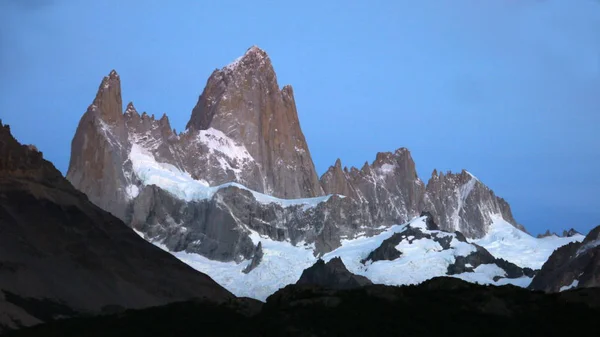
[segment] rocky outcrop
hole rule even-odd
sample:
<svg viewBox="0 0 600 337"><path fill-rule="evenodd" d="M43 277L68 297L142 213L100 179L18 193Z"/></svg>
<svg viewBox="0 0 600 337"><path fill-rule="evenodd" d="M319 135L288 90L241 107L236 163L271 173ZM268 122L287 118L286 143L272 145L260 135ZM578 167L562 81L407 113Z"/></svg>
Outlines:
<svg viewBox="0 0 600 337"><path fill-rule="evenodd" d="M242 271L247 274L253 270L259 265L262 260L264 254L262 249L262 245L260 241L254 250L253 255L249 265Z"/></svg>
<svg viewBox="0 0 600 337"><path fill-rule="evenodd" d="M239 59L211 75L187 125L187 129L200 131L213 128L222 132L234 141L244 146L258 167L258 176L247 177L240 182L251 189L281 198L298 198L319 196L323 194L305 138L301 130L295 103L292 87L288 85L280 89L270 58L264 51L254 45ZM214 181L218 184L226 181Z"/></svg>
<svg viewBox="0 0 600 337"><path fill-rule="evenodd" d="M402 223L424 211L430 215L431 221L442 229L448 231L459 231L472 239L484 236L492 222L491 215L497 214L518 228L524 230L514 219L509 205L503 199L496 197L492 191L471 174L464 170L459 174L447 173L438 175L435 170L426 187L417 176L414 162L408 150L402 147L393 153L379 153L372 164L365 163L361 171L355 168L343 169L339 160L320 178L325 193L345 195L354 198L357 202L366 204L373 220L382 224L393 223Z"/></svg>
<svg viewBox="0 0 600 337"><path fill-rule="evenodd" d="M441 229L448 231L458 231L471 238L479 238L484 236L492 222L492 215L500 215L505 220L523 231L525 229L514 220L509 204L503 199L498 197L486 186L474 176L464 170L457 174L449 172L438 174L435 170L428 182L424 196L420 204L422 209L430 212Z"/></svg>
<svg viewBox="0 0 600 337"><path fill-rule="evenodd" d="M551 292L555 292L562 291L574 288L600 287L600 225L591 231L582 242L572 242L555 250L531 283L530 289Z"/></svg>
<svg viewBox="0 0 600 337"><path fill-rule="evenodd" d="M296 283L298 285L313 285L336 290L357 288L373 284L370 280L363 276L353 274L349 272L339 257L336 257L325 263L321 258L312 266L304 271L299 279Z"/></svg>
<svg viewBox="0 0 600 337"><path fill-rule="evenodd" d="M562 235L558 235L558 234L554 232L550 232L550 230L546 230L546 232L537 235L536 237L539 238L549 237L553 236L560 237L572 237L578 235L582 235L579 232L572 228L568 230L563 230Z"/></svg>
<svg viewBox="0 0 600 337"><path fill-rule="evenodd" d="M12 136L8 127L0 124L0 234L0 323L10 327L33 324L74 313L98 313L115 308L138 308L197 298L203 298L219 302L234 298L231 294L205 275L194 270L171 255L148 243L117 218L90 202L86 195L76 190L34 147L21 145ZM111 115L107 113L105 117L109 123Z"/></svg>
<svg viewBox="0 0 600 337"><path fill-rule="evenodd" d="M425 185L417 176L415 164L409 151L403 147L393 152L378 153L375 160L372 164L365 163L361 170L353 167L349 170L342 170L339 159L321 178L321 183L326 194L338 194L347 196L366 206L373 221L383 224L403 223L416 216L420 213L419 204L425 189Z"/></svg>

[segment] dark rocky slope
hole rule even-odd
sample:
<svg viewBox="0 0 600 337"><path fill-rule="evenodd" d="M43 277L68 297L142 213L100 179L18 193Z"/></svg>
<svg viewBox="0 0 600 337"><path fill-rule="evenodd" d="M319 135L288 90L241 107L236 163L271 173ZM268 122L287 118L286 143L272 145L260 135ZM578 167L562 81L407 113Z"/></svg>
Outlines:
<svg viewBox="0 0 600 337"><path fill-rule="evenodd" d="M315 264L304 271L299 279L296 283L298 285L314 285L332 289L349 289L358 288L367 285L371 285L372 283L369 279L363 276L356 275L347 270L341 259L338 256L325 263L321 258Z"/></svg>
<svg viewBox="0 0 600 337"><path fill-rule="evenodd" d="M290 285L268 298L260 313L252 317L244 316L225 306L203 304L194 302L178 303L150 309L128 311L123 314L92 318L82 318L59 321L19 331L11 336L20 337L121 336L125 337L140 336L332 336L541 336L589 335L595 328L594 323L600 311L600 289L583 289L556 294L533 292L512 286L494 287L481 286L450 278L436 278L416 286L394 287L375 285L347 290L335 290L312 286Z"/></svg>
<svg viewBox="0 0 600 337"><path fill-rule="evenodd" d="M600 287L600 225L591 230L582 242L573 242L561 247L554 251L532 282L529 288L535 290L539 290L549 292L555 292L567 289L576 288Z"/></svg>
<svg viewBox="0 0 600 337"><path fill-rule="evenodd" d="M21 145L11 135L9 127L0 124L0 326L12 328L34 324L53 318L85 313L97 313L125 308L139 308L165 304L170 302L201 298L217 302L226 301L234 297L207 276L194 270L174 257L142 239L120 220L90 202L84 194L78 191L32 146Z"/></svg>

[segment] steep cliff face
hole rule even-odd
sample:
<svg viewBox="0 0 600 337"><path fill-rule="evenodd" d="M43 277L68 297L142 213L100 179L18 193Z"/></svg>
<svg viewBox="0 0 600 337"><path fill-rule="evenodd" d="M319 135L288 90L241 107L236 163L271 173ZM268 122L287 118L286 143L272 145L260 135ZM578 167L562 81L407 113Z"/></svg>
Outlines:
<svg viewBox="0 0 600 337"><path fill-rule="evenodd" d="M245 147L259 169L259 176L246 175L241 183L254 190L282 198L299 198L319 196L323 194L305 138L301 130L292 89L289 85L280 90L270 58L264 51L253 45L242 57L220 70L216 70L210 77L187 125L188 129L198 131L213 128L222 132L229 138ZM227 181L214 180L208 183L220 184Z"/></svg>
<svg viewBox="0 0 600 337"><path fill-rule="evenodd" d="M459 231L471 238L481 238L487 233L487 229L492 223L491 215L499 215L508 222L523 230L522 226L518 225L514 219L509 205L503 199L496 197L492 191L471 174L464 170L458 174L438 174L435 170L426 187L417 175L414 162L408 150L402 147L393 153L378 153L376 159L370 166L367 162L360 170L354 168L342 169L340 159L320 178L325 194L339 194L354 198L357 202L367 205L372 220L383 224L394 223L401 223L417 215L422 211L429 211L441 229L449 231Z"/></svg>
<svg viewBox="0 0 600 337"><path fill-rule="evenodd" d="M408 150L403 147L393 152L378 153L375 160L370 166L367 162L360 170L353 167L349 170L340 168L342 163L338 160L321 178L321 183L326 194L338 194L347 196L366 206L373 221L386 224L397 223L402 223L420 214L419 204L426 187L417 175L414 162Z"/></svg>
<svg viewBox="0 0 600 337"><path fill-rule="evenodd" d="M427 185L425 194L420 204L420 208L431 212L441 229L452 231L460 231L468 237L475 238L483 237L492 223L491 215L500 215L504 220L521 229L525 230L514 219L509 205L469 172L462 169L461 173L455 174L450 172L438 174L434 171Z"/></svg>
<svg viewBox="0 0 600 337"><path fill-rule="evenodd" d="M88 196L93 203L123 219L126 213L126 202L124 189L129 183L123 167L129 152L128 134L122 112L121 86L119 75L113 70L108 76L103 79L94 100L81 119L71 145L71 154L67 178L71 183Z"/></svg>

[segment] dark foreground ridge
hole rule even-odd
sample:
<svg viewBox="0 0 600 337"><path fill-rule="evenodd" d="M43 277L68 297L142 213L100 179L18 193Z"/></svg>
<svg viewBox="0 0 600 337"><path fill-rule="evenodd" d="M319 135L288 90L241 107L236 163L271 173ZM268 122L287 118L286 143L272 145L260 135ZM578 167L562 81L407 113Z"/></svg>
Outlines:
<svg viewBox="0 0 600 337"><path fill-rule="evenodd" d="M84 194L76 190L34 146L21 145L11 136L10 127L0 124L0 331L32 325L58 318L120 311L131 308L142 308L198 298L216 302L227 302L235 297L207 276L193 269L166 252L147 242L117 218L91 203Z"/></svg>
<svg viewBox="0 0 600 337"><path fill-rule="evenodd" d="M581 289L554 294L530 291L512 286L497 287L476 285L455 278L436 278L415 286L394 287L378 285L346 290L336 290L313 286L290 285L269 297L258 314L251 316L242 313L236 307L208 303L186 302L141 310L130 310L120 314L98 317L67 319L17 331L9 336L18 337L124 336L303 336L564 336L593 331L596 318L600 312L600 289Z"/></svg>

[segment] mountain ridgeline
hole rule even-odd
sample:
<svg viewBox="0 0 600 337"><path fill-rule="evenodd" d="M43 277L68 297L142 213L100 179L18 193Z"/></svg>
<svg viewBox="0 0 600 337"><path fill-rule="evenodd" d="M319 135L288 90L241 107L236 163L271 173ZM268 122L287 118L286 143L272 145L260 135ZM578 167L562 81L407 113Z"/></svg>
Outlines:
<svg viewBox="0 0 600 337"><path fill-rule="evenodd" d="M163 243L169 250L197 253L214 260L224 261L252 259L258 246L250 237L253 232L275 240L315 244L317 254L324 254L340 246L342 238L351 239L360 233L375 234L385 227L405 222L425 211L430 212L440 229L461 232L470 238L483 238L491 224L491 215L499 216L514 226L523 229L513 218L509 205L469 172L451 173L433 173L426 185L418 176L410 152L403 147L393 152L378 153L370 165L367 161L361 169L343 167L339 159L319 179L306 140L301 130L291 85L280 88L270 58L263 50L254 46L233 63L212 73L192 113L185 132L175 133L166 114L158 119L145 113L140 114L130 102L123 113L119 74L113 71L103 79L95 99L82 117L73 140L67 179L93 202L152 239Z"/></svg>
<svg viewBox="0 0 600 337"><path fill-rule="evenodd" d="M234 296L207 276L193 269L168 253L147 242L117 218L90 202L84 194L74 188L51 163L43 159L42 153L31 145L22 145L12 136L9 126L0 123L0 334L6 329L13 329L59 318L113 312L130 308L141 308L194 299L203 299L218 303L230 301Z"/></svg>

